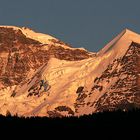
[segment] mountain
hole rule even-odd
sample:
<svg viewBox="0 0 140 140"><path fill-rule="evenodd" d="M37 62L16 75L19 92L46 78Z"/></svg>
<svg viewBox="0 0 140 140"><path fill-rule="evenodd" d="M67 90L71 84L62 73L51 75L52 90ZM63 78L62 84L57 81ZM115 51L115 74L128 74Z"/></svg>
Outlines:
<svg viewBox="0 0 140 140"><path fill-rule="evenodd" d="M140 108L140 71L139 67L140 63L139 59L140 57L140 35L133 32L127 29L123 31L114 39L103 48L103 49L96 53L90 52L82 48L73 48L69 45L49 35L37 33L26 27L0 26L0 100L0 113L4 115L11 113L12 115L25 116L46 116L53 117L74 116L72 115L79 116L85 114L90 114L94 112L102 112L108 110L112 111L119 109L126 111L133 108Z"/></svg>

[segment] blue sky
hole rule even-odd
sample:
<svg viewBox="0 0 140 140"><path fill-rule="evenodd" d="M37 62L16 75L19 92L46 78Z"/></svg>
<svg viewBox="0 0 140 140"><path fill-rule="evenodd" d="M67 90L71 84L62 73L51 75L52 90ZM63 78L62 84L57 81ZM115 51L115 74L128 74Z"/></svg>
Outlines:
<svg viewBox="0 0 140 140"><path fill-rule="evenodd" d="M54 36L70 44L74 47L84 47L91 51L97 51L99 50L125 28L128 28L136 32L140 33L140 0L0 0L0 24L5 25L26 26L35 30L36 31L46 33Z"/></svg>

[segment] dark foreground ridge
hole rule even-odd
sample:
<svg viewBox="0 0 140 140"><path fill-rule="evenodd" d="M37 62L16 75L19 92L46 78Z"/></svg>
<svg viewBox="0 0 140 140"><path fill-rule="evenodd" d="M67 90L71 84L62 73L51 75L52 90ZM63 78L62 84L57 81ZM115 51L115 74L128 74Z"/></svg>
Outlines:
<svg viewBox="0 0 140 140"><path fill-rule="evenodd" d="M97 128L99 129L112 128L110 127L122 129L129 128L138 128L136 127L140 126L140 109L136 109L128 112L119 111L111 112L106 112L89 115L85 115L81 117L72 117L66 118L68 117L60 118L54 118L40 117L36 117L26 118L22 117L20 118L16 116L12 117L10 115L6 117L2 116L0 116L0 127L6 128L20 128L19 130L23 129L21 128L27 128L24 130L40 130L41 128L45 128L44 130L49 129L50 131L55 129L58 130L66 129L64 130L74 129L81 130L84 128Z"/></svg>

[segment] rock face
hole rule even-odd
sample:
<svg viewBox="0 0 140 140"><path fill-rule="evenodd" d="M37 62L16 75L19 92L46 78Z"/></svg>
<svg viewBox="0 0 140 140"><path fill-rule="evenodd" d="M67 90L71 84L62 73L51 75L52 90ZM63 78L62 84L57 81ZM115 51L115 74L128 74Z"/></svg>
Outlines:
<svg viewBox="0 0 140 140"><path fill-rule="evenodd" d="M36 47L40 45L40 42L27 38L22 33L20 30L16 30L16 31L11 28L6 28L0 27L0 80L1 78L0 82L2 87L7 86L11 86L19 83L24 80L31 67L30 65L30 64L34 64L33 65L32 67L35 68L36 67L34 63L33 62L35 61L33 52L30 48L30 46L32 47Z"/></svg>
<svg viewBox="0 0 140 140"><path fill-rule="evenodd" d="M92 53L80 48L72 48L67 44L51 36L35 32L25 27L22 28L9 26L0 26L0 113L4 115L9 111L12 115L27 116L41 116L58 117L89 114L95 112L101 112L107 110L113 111L118 109L127 110L138 107L140 107L140 35L126 29L121 33L101 50L97 53Z"/></svg>

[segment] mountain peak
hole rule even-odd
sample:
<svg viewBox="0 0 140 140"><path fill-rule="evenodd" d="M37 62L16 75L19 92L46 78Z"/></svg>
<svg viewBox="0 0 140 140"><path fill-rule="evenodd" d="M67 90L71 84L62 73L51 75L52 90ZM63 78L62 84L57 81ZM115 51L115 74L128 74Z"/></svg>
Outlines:
<svg viewBox="0 0 140 140"><path fill-rule="evenodd" d="M124 32L133 32L133 31L127 28L123 29L126 31Z"/></svg>
<svg viewBox="0 0 140 140"><path fill-rule="evenodd" d="M133 35L131 34L135 35L139 35L139 34L127 28L122 31L126 34L130 34Z"/></svg>
<svg viewBox="0 0 140 140"><path fill-rule="evenodd" d="M127 41L131 42L135 42L140 43L140 34L137 33L131 30L126 28L124 33L121 37L120 40L122 37L123 42Z"/></svg>
<svg viewBox="0 0 140 140"><path fill-rule="evenodd" d="M127 29L125 29L119 34L111 41L99 52L97 53L101 55L106 54L106 52L108 52L112 50L116 51L115 50L115 48L119 48L117 50L119 51L120 49L123 50L127 49L132 42L140 43L140 35L134 32L129 29L125 28ZM126 47L121 47L124 46Z"/></svg>

